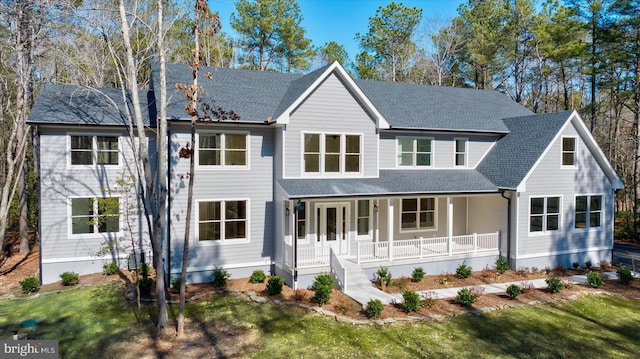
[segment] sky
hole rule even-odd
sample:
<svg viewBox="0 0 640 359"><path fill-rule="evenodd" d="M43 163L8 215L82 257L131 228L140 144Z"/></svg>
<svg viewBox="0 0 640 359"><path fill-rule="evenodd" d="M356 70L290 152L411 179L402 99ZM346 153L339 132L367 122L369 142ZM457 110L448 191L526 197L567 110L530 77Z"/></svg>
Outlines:
<svg viewBox="0 0 640 359"><path fill-rule="evenodd" d="M392 0L381 1L377 0L297 0L304 18L302 24L314 46L319 47L330 41L336 41L344 46L353 61L358 50L358 44L355 38L355 33L365 34L368 30L368 19L374 16L378 7L388 5ZM457 7L465 0L407 0L405 1L396 1L410 7L417 7L423 9L423 19L437 18L444 20L457 16ZM230 16L235 10L235 0L209 0L209 5L212 11L218 11L222 22L222 31L236 38L237 34L230 26Z"/></svg>

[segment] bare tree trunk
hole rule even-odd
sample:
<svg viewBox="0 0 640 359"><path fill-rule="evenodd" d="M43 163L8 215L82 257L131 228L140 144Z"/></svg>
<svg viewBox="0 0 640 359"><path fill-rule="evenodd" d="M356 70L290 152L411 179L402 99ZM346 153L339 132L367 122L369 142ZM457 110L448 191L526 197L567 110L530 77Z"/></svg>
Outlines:
<svg viewBox="0 0 640 359"><path fill-rule="evenodd" d="M123 0L118 0L121 29L126 53L125 72L125 81L131 99L138 140L138 156L136 160L138 171L138 178L143 192L142 199L146 217L150 216L154 219L159 218L157 202L150 203L156 192L151 176L147 138L140 104L136 65L134 59L129 25ZM151 221L147 221L151 235L151 241L154 253L154 264L156 272L156 290L158 310L158 316L157 329L159 333L166 330L168 326L168 317L165 294L165 275L162 250L164 238L160 237L162 233L154 231L155 225L151 225Z"/></svg>

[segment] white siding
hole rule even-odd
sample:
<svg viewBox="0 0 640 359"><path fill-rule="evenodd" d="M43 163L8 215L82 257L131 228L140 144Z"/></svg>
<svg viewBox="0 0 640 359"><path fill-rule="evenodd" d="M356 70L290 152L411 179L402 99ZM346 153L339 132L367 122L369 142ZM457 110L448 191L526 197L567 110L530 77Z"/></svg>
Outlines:
<svg viewBox="0 0 640 359"><path fill-rule="evenodd" d="M518 223L518 256L530 256L538 254L556 253L612 246L613 206L613 192L610 182L572 123L570 123L556 140L551 145L549 149L525 183L525 191L519 194ZM538 233L529 233L529 210L531 197L547 197L550 196L561 196L560 230L544 234ZM603 198L602 226L598 229L592 229L588 231L574 230L575 202L575 195L592 195L601 194ZM561 167L561 146L562 136L577 137L576 168Z"/></svg>
<svg viewBox="0 0 640 359"><path fill-rule="evenodd" d="M274 133L271 127L240 129L249 132L248 142L249 150L249 168L236 169L230 168L196 169L194 180L193 217L191 224L189 271L206 271L218 267L247 267L262 264L270 264L274 251L274 232L273 173ZM231 241L224 243L199 243L195 240L197 219L196 215L197 203L201 200L223 200L226 199L248 200L247 216L249 224L247 241L236 243ZM174 152L170 180L171 212L170 216L171 226L170 230L171 242L171 267L173 272L179 271L184 237L188 182L189 160L185 158L178 158ZM175 126L171 135L172 146L176 151L189 140L188 128ZM237 132L238 128L207 126L206 130L224 131L231 130Z"/></svg>
<svg viewBox="0 0 640 359"><path fill-rule="evenodd" d="M498 138L496 135L466 135L454 134L450 135L436 134L431 134L427 132L414 132L402 131L392 132L384 131L380 137L380 169L407 169L407 167L401 167L397 166L397 137L406 137L429 138L433 139L432 146L432 168L448 169L455 168L454 156L455 146L455 139L467 139L467 168L474 168L481 160L491 148Z"/></svg>
<svg viewBox="0 0 640 359"><path fill-rule="evenodd" d="M378 137L376 133L375 123L359 103L335 75L331 75L298 107L290 117L290 121L286 128L284 136L285 149L284 158L284 177L302 177L302 133L309 132L339 134L361 134L361 146L362 150L361 157L361 176L368 177L376 177L378 173ZM330 176L336 177L340 174L330 174ZM348 177L354 174L343 174Z"/></svg>

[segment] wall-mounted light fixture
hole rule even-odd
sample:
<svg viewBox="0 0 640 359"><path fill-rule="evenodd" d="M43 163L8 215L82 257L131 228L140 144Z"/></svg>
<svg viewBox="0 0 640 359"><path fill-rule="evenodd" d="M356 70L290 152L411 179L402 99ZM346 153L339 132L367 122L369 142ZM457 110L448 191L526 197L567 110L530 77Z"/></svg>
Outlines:
<svg viewBox="0 0 640 359"><path fill-rule="evenodd" d="M378 213L378 205L376 204L375 203L373 207L374 213Z"/></svg>
<svg viewBox="0 0 640 359"><path fill-rule="evenodd" d="M290 216L290 209L291 208L287 207L285 209L285 214L286 216Z"/></svg>

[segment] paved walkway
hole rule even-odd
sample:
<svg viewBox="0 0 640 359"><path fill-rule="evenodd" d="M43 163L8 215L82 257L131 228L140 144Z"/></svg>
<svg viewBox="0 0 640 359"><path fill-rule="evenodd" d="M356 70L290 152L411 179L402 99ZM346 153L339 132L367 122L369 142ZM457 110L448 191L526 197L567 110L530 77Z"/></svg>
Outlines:
<svg viewBox="0 0 640 359"><path fill-rule="evenodd" d="M547 284L544 279L536 279L532 280L528 280L504 283L499 283L476 286L484 288L484 294L501 293L505 293L508 286L514 284L521 286L525 283L530 283L535 288L546 288ZM452 288L445 288L422 291L417 292L423 297L430 297L436 299L442 299L455 298L458 291L465 287L456 287ZM561 278L564 280L570 280L577 284L586 283L586 275L575 275ZM617 280L617 274L614 272L603 272L603 277L608 280ZM403 300L401 293L393 293L392 295L395 299L395 303L401 303ZM639 279L640 273L635 273L634 276Z"/></svg>

